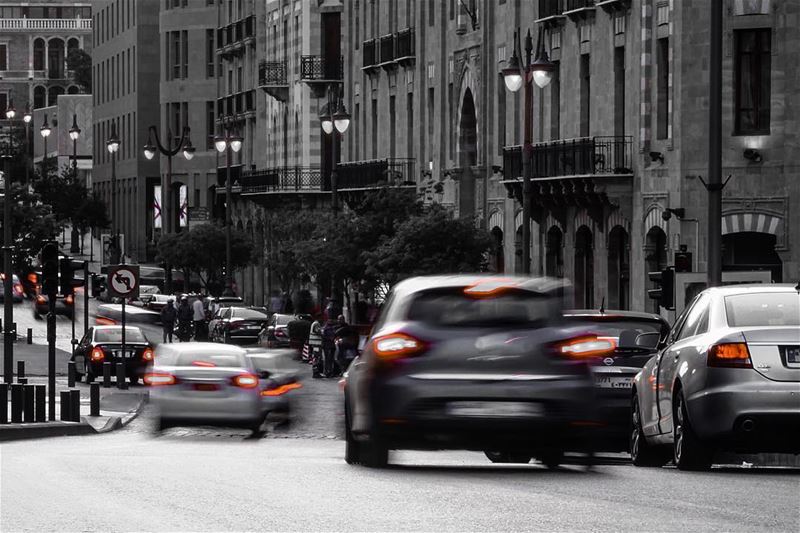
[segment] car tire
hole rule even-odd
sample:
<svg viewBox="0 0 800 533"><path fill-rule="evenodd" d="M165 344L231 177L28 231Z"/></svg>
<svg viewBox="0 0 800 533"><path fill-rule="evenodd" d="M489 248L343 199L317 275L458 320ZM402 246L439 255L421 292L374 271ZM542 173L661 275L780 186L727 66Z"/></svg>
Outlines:
<svg viewBox="0 0 800 533"><path fill-rule="evenodd" d="M259 417L251 424L250 429L252 434L251 437L255 438L259 438L264 436L267 432L267 415L266 413Z"/></svg>
<svg viewBox="0 0 800 533"><path fill-rule="evenodd" d="M84 379L87 384L91 384L94 380L94 376L87 362L84 365Z"/></svg>
<svg viewBox="0 0 800 533"><path fill-rule="evenodd" d="M673 395L674 400L673 411L673 459L676 467L681 470L690 471L701 471L710 469L712 462L712 452L707 446L703 444L694 431L688 416L685 399L682 390L678 389Z"/></svg>
<svg viewBox="0 0 800 533"><path fill-rule="evenodd" d="M371 435L370 440L359 443L361 463L368 468L379 469L384 468L388 466L388 459L389 451L387 446L377 437Z"/></svg>
<svg viewBox="0 0 800 533"><path fill-rule="evenodd" d="M130 385L138 385L139 381L139 377L137 376L129 376L129 381Z"/></svg>
<svg viewBox="0 0 800 533"><path fill-rule="evenodd" d="M546 450L548 451L541 452L537 455L537 459L542 463L549 469L556 469L560 466L564 459L564 454L562 450Z"/></svg>
<svg viewBox="0 0 800 533"><path fill-rule="evenodd" d="M638 397L635 392L632 399L631 418L631 429L629 443L629 450L633 464L638 467L662 467L669 459L667 455L663 450L648 443L641 427L641 411L639 405Z"/></svg>
<svg viewBox="0 0 800 533"><path fill-rule="evenodd" d="M519 453L515 453L491 451L485 451L484 453L489 460L493 463L502 463L525 464L529 463L533 456Z"/></svg>
<svg viewBox="0 0 800 533"><path fill-rule="evenodd" d="M350 411L347 398L345 398L345 463L352 465L357 465L362 463L360 444L354 437L351 430Z"/></svg>
<svg viewBox="0 0 800 533"><path fill-rule="evenodd" d="M226 330L224 333L224 342L225 344L229 344L231 343L231 339L230 332Z"/></svg>

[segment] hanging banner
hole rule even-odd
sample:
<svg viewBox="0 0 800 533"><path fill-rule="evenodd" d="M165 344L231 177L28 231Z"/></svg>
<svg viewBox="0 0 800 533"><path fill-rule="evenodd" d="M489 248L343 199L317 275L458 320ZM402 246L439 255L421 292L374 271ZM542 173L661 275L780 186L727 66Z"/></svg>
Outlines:
<svg viewBox="0 0 800 533"><path fill-rule="evenodd" d="M186 227L188 222L188 189L186 185L181 185L179 191L180 206L179 209L179 223L180 227Z"/></svg>
<svg viewBox="0 0 800 533"><path fill-rule="evenodd" d="M161 186L157 184L154 188L153 217L153 227L157 229L163 228L162 227L161 206L162 202L161 191Z"/></svg>

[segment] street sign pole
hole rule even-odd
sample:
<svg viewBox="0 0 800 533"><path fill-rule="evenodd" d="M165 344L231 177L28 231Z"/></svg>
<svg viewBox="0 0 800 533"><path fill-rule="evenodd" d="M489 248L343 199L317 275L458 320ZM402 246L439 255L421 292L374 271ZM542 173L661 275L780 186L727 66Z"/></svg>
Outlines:
<svg viewBox="0 0 800 533"><path fill-rule="evenodd" d="M127 265L123 264L112 267L109 271L107 283L110 295L122 298L122 302L121 306L122 312L121 323L122 329L121 336L123 358L126 350L126 302L128 298L137 298L139 291L139 269L138 265Z"/></svg>
<svg viewBox="0 0 800 533"><path fill-rule="evenodd" d="M89 262L85 260L83 265L84 275L84 335L88 332L89 310Z"/></svg>

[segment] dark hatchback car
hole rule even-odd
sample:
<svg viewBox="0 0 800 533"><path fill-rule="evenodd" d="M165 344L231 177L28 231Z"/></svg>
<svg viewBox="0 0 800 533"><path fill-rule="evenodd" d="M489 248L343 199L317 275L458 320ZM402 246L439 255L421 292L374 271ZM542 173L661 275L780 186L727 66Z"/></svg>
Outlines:
<svg viewBox="0 0 800 533"><path fill-rule="evenodd" d="M287 348L291 346L291 342L288 324L297 319L296 315L275 313L270 318L260 335L258 340L261 345L271 348Z"/></svg>
<svg viewBox="0 0 800 533"><path fill-rule="evenodd" d="M259 311L243 307L230 307L222 309L211 333L211 339L218 342L231 343L236 341L253 342L257 342L261 331L268 321L268 316Z"/></svg>
<svg viewBox="0 0 800 533"><path fill-rule="evenodd" d="M607 343L564 326L563 299L570 287L564 280L459 275L423 277L403 281L393 288L363 352L351 363L344 381L346 461L373 467L386 466L391 449L463 449L484 451L492 462L528 462L534 456L552 468L562 462L564 451L591 452L597 425L593 385L587 361L606 352Z"/></svg>
<svg viewBox="0 0 800 533"><path fill-rule="evenodd" d="M103 375L103 363L111 362L112 375L116 375L116 363L121 362L125 364L125 374L133 385L144 376L148 367L152 364L154 356L153 346L138 327L125 326L125 349L123 353L122 340L122 327L111 325L90 327L77 346L71 360L76 363L76 373L89 384L97 377Z"/></svg>
<svg viewBox="0 0 800 533"><path fill-rule="evenodd" d="M614 352L596 360L592 367L592 372L597 396L601 401L601 417L606 426L600 448L607 451L628 450L631 411L630 402L633 379L650 358L657 354L659 345L667 336L670 330L670 324L658 314L639 312L611 310L570 310L563 312L567 323L576 326L610 344Z"/></svg>

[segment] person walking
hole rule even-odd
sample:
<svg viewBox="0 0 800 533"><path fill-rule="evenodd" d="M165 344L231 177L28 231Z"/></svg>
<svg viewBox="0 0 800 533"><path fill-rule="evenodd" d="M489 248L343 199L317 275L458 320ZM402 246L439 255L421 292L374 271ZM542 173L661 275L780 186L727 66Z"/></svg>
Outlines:
<svg viewBox="0 0 800 533"><path fill-rule="evenodd" d="M188 302L188 298L185 294L181 299L177 312L178 326L178 332L179 340L186 342L191 340L191 326L194 315L193 311Z"/></svg>
<svg viewBox="0 0 800 533"><path fill-rule="evenodd" d="M340 326L338 321L334 318L329 318L326 322L322 329L321 335L322 339L323 365L323 377L334 377L335 373L335 335L336 331Z"/></svg>
<svg viewBox="0 0 800 533"><path fill-rule="evenodd" d="M324 362L322 350L323 339L322 336L322 324L318 316L313 323L309 331L308 343L312 364L312 378L321 378L324 369L323 362Z"/></svg>
<svg viewBox="0 0 800 533"><path fill-rule="evenodd" d="M201 341L207 339L206 322L206 315L202 300L201 298L197 298L192 305L195 336L195 340Z"/></svg>
<svg viewBox="0 0 800 533"><path fill-rule="evenodd" d="M174 300L170 298L166 306L160 311L160 318L163 330L163 343L173 343L173 334L174 326L177 316L177 311L174 305Z"/></svg>

